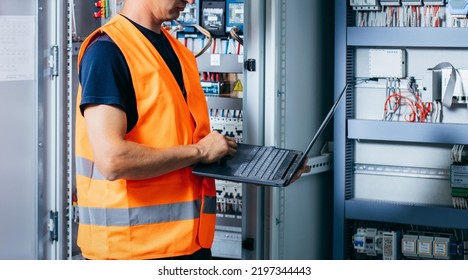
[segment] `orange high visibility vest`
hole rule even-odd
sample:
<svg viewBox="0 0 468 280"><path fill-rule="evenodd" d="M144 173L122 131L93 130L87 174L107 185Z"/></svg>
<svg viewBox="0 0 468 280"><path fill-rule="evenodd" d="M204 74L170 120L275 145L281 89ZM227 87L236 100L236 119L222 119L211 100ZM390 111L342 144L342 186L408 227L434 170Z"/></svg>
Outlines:
<svg viewBox="0 0 468 280"><path fill-rule="evenodd" d="M106 181L96 168L83 117L77 108L76 121L76 178L80 225L79 223L78 243L84 257L91 259L147 259L176 256L190 254L202 248L208 248L212 246L216 216L216 193L214 181L193 175L189 167L154 178L145 180L124 180ZM186 101L179 86L167 65L152 44L135 26L121 15L116 17L89 36L83 43L78 58L79 63L86 48L95 37L103 32L109 35L122 52L129 67L136 96L139 120L136 125L126 136L127 140L158 148L192 144L197 142L210 132L208 111L205 97L199 81L199 74L194 55L163 29L162 29L178 57L181 65L186 93ZM81 99L81 86L78 91L77 107Z"/></svg>

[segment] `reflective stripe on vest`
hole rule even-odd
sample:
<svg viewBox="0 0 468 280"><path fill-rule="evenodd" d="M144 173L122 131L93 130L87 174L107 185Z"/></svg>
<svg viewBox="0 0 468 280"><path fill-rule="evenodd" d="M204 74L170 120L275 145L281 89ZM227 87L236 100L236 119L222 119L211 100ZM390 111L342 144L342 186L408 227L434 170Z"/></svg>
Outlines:
<svg viewBox="0 0 468 280"><path fill-rule="evenodd" d="M201 203L201 199L193 202L187 202L170 204L126 209L116 208L101 208L79 207L79 214L80 224L86 224L100 226L136 226L140 225L161 223L168 222L186 220L199 218ZM206 214L214 214L216 210L216 197L205 197L205 205L203 211Z"/></svg>
<svg viewBox="0 0 468 280"><path fill-rule="evenodd" d="M93 162L89 160L82 157L76 156L78 157L75 157L76 170L76 174L79 175L93 179L98 180L105 180L105 178L98 170Z"/></svg>

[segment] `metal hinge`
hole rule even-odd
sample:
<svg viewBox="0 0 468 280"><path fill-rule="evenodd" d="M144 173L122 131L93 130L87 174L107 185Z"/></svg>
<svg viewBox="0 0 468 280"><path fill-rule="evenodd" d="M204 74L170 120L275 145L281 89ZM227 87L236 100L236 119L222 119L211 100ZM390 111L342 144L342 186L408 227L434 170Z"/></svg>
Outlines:
<svg viewBox="0 0 468 280"><path fill-rule="evenodd" d="M49 221L48 225L49 233L49 239L52 243L54 241L58 241L58 212L54 211L49 211Z"/></svg>
<svg viewBox="0 0 468 280"><path fill-rule="evenodd" d="M51 71L51 76L53 77L57 77L59 74L58 68L59 62L58 64L59 54L59 47L57 46L52 46L50 50L49 63L49 67Z"/></svg>
<svg viewBox="0 0 468 280"><path fill-rule="evenodd" d="M244 66L246 70L252 72L256 71L256 60L254 59L247 59Z"/></svg>

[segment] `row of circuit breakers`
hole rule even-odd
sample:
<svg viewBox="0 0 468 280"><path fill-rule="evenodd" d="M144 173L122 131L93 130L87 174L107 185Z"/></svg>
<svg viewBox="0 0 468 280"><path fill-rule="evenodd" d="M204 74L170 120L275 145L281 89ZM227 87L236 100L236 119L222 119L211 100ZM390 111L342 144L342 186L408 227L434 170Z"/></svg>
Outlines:
<svg viewBox="0 0 468 280"><path fill-rule="evenodd" d="M439 234L423 232L411 232L403 233L400 231L382 231L375 228L358 228L352 239L353 246L357 253L365 254L369 256L381 256L381 259L386 260L411 259L449 259L462 257L466 259L468 255L468 242L456 242L451 234Z"/></svg>
<svg viewBox="0 0 468 280"><path fill-rule="evenodd" d="M443 6L447 5L448 10L452 16L457 16L465 18L468 16L468 0L350 0L350 5L354 10L363 11L377 11L382 9L382 6L420 6L424 5L429 6Z"/></svg>
<svg viewBox="0 0 468 280"><path fill-rule="evenodd" d="M178 36L197 35L199 31L193 26L199 25L209 31L214 38L227 38L232 29L235 28L238 35L243 34L244 12L244 0L201 0L191 4L187 3L184 11L181 12L176 22L167 23L174 26L182 25L184 29L178 32ZM94 3L98 9L94 14L94 18L110 18L121 9L125 1L123 0L101 0Z"/></svg>

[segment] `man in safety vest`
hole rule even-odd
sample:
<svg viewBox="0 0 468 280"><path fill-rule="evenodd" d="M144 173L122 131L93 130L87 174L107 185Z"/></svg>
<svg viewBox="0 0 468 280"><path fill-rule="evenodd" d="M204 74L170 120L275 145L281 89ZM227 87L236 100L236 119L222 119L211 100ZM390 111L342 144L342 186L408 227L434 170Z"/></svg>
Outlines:
<svg viewBox="0 0 468 280"><path fill-rule="evenodd" d="M84 257L88 259L151 259L170 258L193 259L210 259L216 219L216 190L213 180L193 175L191 166L199 162L210 163L235 154L237 145L233 139L210 131L209 114L194 55L160 25L164 22L178 18L185 5L195 0L126 0L119 14L93 33L83 42L78 58L80 85L78 89L75 142L76 179L79 215L78 244Z"/></svg>
<svg viewBox="0 0 468 280"><path fill-rule="evenodd" d="M84 257L88 259L148 259L177 257L199 259L210 258L215 226L216 192L213 180L192 175L190 166L198 162L212 162L235 153L237 145L233 139L225 137L217 132L210 132L209 116L205 97L200 84L199 75L194 55L161 27L162 22L177 18L187 3L195 1L171 0L126 0L120 13L88 37L83 43L78 60L80 85L77 100L76 133L76 172L79 219L78 243Z"/></svg>

